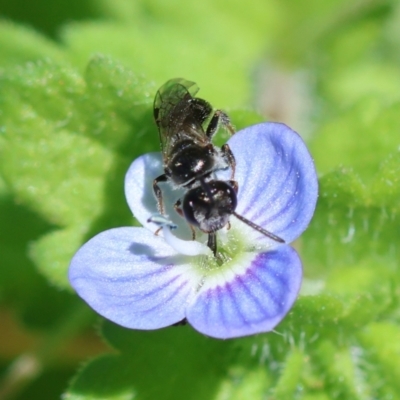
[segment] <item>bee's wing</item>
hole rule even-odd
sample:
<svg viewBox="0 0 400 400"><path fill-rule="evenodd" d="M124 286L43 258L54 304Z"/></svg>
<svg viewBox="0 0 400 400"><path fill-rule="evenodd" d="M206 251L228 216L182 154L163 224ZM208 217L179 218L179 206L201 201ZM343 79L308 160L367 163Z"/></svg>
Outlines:
<svg viewBox="0 0 400 400"><path fill-rule="evenodd" d="M196 142L203 143L208 142L202 126L202 120L200 122L193 111L193 105L192 101L199 89L196 83L179 78L170 80L159 89L154 100L154 117L158 127L161 146L164 160L169 158L172 145L177 141L186 138L190 139Z"/></svg>

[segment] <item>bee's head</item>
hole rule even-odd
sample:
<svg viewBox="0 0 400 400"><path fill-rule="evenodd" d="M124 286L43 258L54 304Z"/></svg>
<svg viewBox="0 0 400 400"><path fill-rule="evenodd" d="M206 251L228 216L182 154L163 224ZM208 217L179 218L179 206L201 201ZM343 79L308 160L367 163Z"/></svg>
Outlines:
<svg viewBox="0 0 400 400"><path fill-rule="evenodd" d="M197 227L204 232L208 233L215 232L227 225L230 217L235 210L237 203L237 196L233 187L225 181L212 180L214 181L205 182L201 185L188 191L183 198L182 210L187 221L192 225Z"/></svg>

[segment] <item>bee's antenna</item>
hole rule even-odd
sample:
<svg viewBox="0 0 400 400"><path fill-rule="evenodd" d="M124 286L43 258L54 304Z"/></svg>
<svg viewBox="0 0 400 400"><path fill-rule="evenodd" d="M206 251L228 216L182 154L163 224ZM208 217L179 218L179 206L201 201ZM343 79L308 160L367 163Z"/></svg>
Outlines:
<svg viewBox="0 0 400 400"><path fill-rule="evenodd" d="M249 226L266 236L277 242L281 243L285 243L285 241L281 238L266 230L251 221L233 211L233 215L240 220Z"/></svg>

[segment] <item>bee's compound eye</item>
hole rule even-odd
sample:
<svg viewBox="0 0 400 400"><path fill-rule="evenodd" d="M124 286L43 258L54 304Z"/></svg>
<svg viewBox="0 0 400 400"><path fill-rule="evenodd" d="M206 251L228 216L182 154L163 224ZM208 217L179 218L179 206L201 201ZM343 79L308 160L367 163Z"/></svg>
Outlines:
<svg viewBox="0 0 400 400"><path fill-rule="evenodd" d="M186 194L183 200L182 209L185 217L189 223L205 232L214 232L224 227L229 222L229 218L236 208L237 202L236 192L227 182L221 181L212 181L206 183L202 186L189 190Z"/></svg>

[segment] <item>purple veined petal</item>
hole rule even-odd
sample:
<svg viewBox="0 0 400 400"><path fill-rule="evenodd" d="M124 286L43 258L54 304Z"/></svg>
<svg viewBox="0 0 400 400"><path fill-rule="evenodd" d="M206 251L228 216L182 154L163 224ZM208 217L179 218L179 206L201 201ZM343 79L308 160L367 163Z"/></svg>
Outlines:
<svg viewBox="0 0 400 400"><path fill-rule="evenodd" d="M237 213L284 239L288 243L297 238L307 227L314 213L318 194L318 186L317 177L313 161L303 141L299 135L284 124L278 123L262 123L244 129L236 133L228 142L236 160L236 172L235 177L239 185ZM270 242L272 241L257 233L257 240ZM220 177L225 177L226 173L219 173Z"/></svg>
<svg viewBox="0 0 400 400"><path fill-rule="evenodd" d="M186 315L189 323L197 330L209 336L223 339L250 335L258 333L271 331L284 317L293 305L300 289L302 278L302 266L299 257L294 249L284 244L272 251L261 253L254 253L247 269L243 267L243 272L239 274L232 274L230 278L217 284L203 286L196 297L194 303L189 306Z"/></svg>
<svg viewBox="0 0 400 400"><path fill-rule="evenodd" d="M164 173L163 169L161 153L149 153L135 159L128 170L125 177L125 195L129 206L136 219L146 228L153 232L157 231L159 227L156 224L147 222L150 217L158 214L157 203L153 190L153 180ZM166 213L169 219L179 227L174 233L179 237L183 239L191 239L191 232L189 226L184 220L175 210L173 206L178 199L182 197L183 189L174 189L170 183L163 182L159 184L162 191Z"/></svg>
<svg viewBox="0 0 400 400"><path fill-rule="evenodd" d="M181 320L185 317L185 310L187 302L191 301L193 290L198 284L200 278L196 276L186 258L177 254L164 240L143 228L124 227L108 230L97 235L80 248L71 261L69 272L69 280L76 291L93 309L106 318L125 327L137 329L156 329L168 326Z"/></svg>

